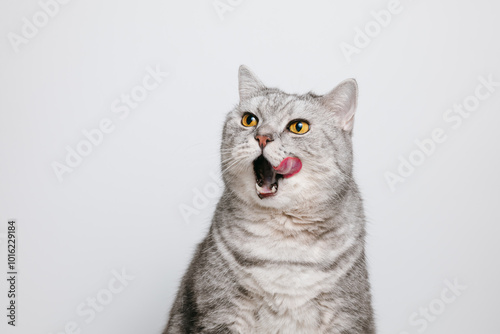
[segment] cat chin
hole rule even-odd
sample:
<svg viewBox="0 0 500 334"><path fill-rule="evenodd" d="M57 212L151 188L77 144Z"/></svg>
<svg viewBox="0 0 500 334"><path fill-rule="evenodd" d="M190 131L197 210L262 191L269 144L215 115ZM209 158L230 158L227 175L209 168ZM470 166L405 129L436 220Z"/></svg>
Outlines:
<svg viewBox="0 0 500 334"><path fill-rule="evenodd" d="M288 209L290 206L291 201L289 197L282 194L278 194L272 196L261 198L257 195L254 195L252 201L258 205L258 206L263 208L265 209L284 210Z"/></svg>
<svg viewBox="0 0 500 334"><path fill-rule="evenodd" d="M287 185L280 184L279 190L275 193L271 195L266 196L262 196L256 189L258 185L255 186L254 190L246 193L246 197L253 203L258 206L267 209L286 210L293 206L293 200L294 194L289 193ZM283 183L283 180L280 180L279 183Z"/></svg>

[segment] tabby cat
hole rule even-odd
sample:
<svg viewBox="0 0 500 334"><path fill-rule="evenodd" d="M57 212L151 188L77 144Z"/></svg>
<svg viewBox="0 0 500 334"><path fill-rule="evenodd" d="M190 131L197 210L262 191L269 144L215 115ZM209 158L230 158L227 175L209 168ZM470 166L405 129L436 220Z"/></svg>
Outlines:
<svg viewBox="0 0 500 334"><path fill-rule="evenodd" d="M321 96L309 93L303 95L289 94L275 88L266 87L246 66L239 68L239 104L227 115L222 135L221 154L222 174L225 188L216 209L208 235L198 246L193 259L182 281L164 333L273 333L295 334L302 333L371 334L375 333L369 281L365 259L365 219L361 198L353 176L352 132L358 92L356 81L351 79L342 82L330 92Z"/></svg>

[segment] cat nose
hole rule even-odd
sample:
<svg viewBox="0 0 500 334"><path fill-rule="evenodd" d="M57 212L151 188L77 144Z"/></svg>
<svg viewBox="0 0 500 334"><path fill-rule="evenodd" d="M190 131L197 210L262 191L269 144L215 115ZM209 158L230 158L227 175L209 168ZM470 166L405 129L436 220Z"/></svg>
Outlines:
<svg viewBox="0 0 500 334"><path fill-rule="evenodd" d="M255 138L259 143L260 148L263 149L267 144L269 142L273 141L273 139L272 135L256 135Z"/></svg>

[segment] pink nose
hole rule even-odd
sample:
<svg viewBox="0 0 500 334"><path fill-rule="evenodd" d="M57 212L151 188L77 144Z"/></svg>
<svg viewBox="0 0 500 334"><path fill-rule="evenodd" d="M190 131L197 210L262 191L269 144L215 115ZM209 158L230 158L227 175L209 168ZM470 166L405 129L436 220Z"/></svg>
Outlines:
<svg viewBox="0 0 500 334"><path fill-rule="evenodd" d="M268 142L272 141L272 138L270 136L266 135L258 135L254 137L259 143L259 145L261 148L262 149L266 146Z"/></svg>

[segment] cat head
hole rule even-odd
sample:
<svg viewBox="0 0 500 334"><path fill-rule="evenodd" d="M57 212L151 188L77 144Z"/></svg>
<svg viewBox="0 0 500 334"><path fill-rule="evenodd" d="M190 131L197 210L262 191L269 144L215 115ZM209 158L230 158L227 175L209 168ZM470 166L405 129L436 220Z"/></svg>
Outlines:
<svg viewBox="0 0 500 334"><path fill-rule="evenodd" d="M321 96L310 93L302 95L288 94L277 89L266 87L245 65L239 68L239 104L227 115L223 132L221 151L222 174L226 186L239 198L251 205L283 210L306 205L332 202L348 187L352 179L352 143L351 138L357 101L357 85L354 79L345 80L327 94Z"/></svg>

